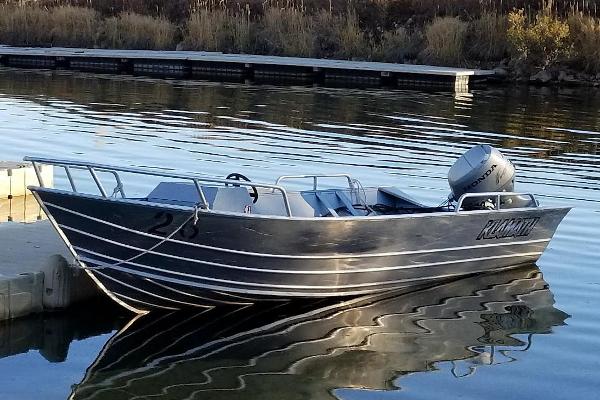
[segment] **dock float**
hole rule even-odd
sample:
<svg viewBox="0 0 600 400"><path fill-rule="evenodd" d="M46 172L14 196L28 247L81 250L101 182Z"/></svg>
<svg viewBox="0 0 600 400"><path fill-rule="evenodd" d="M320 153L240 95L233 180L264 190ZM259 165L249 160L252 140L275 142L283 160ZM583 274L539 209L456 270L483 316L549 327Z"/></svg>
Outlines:
<svg viewBox="0 0 600 400"><path fill-rule="evenodd" d="M26 187L37 184L37 177L30 163L0 162L0 321L12 319L48 310L63 309L99 295L100 292L84 270L77 266L73 257L59 237ZM51 185L53 181L53 170L44 166L39 170L43 180Z"/></svg>
<svg viewBox="0 0 600 400"><path fill-rule="evenodd" d="M119 50L113 49L53 48L33 48L4 46L0 46L0 65L13 67L74 70L101 73L120 73L182 79L201 79L223 81L237 80L262 83L279 82L332 85L357 86L431 87L462 92L469 90L469 85L485 81L495 73L489 70L470 69L421 65L289 57L236 54L227 54L216 52L185 51Z"/></svg>
<svg viewBox="0 0 600 400"><path fill-rule="evenodd" d="M24 316L48 310L63 309L100 295L100 291L82 268L76 266L73 258L54 230L48 220L31 223L22 223L10 222L0 224L0 241L2 248L0 256L0 321Z"/></svg>

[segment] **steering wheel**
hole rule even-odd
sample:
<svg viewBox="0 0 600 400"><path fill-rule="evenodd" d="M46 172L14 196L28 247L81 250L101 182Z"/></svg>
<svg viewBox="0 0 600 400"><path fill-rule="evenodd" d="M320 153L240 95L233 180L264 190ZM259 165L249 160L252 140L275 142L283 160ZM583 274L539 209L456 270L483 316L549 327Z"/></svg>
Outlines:
<svg viewBox="0 0 600 400"><path fill-rule="evenodd" d="M239 173L232 173L228 175L227 175L226 179L229 180L238 180L238 181L242 180L247 182L251 182L250 179L243 175ZM248 194L253 200L253 204L257 202L258 198L259 197L257 188L254 186L249 186L252 188L252 192ZM241 185L231 184L234 186L238 187ZM229 183L225 183L226 186L229 186Z"/></svg>

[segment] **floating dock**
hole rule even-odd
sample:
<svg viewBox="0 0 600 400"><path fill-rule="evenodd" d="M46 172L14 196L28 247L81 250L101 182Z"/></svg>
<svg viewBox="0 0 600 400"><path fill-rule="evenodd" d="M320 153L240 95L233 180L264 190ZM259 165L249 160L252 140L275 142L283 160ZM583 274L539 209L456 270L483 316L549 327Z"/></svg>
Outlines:
<svg viewBox="0 0 600 400"><path fill-rule="evenodd" d="M70 48L32 48L0 46L0 63L5 66L31 68L75 70L101 73L121 73L183 79L202 79L223 81L238 80L248 80L262 83L287 81L295 83L314 83L328 85L361 86L386 86L405 87L424 86L457 91L467 91L470 85L487 80L495 72L488 70L482 70L420 65L305 58L235 54L227 54L216 52L178 51L122 50Z"/></svg>
<svg viewBox="0 0 600 400"><path fill-rule="evenodd" d="M32 166L28 163L0 162L0 309L0 321L20 317L50 309L62 309L96 296L100 293L96 286L83 270L75 265L75 261L70 253L40 209L32 195L27 189L28 185L37 184L37 178ZM52 167L43 166L40 172L45 183L52 183L53 179Z"/></svg>

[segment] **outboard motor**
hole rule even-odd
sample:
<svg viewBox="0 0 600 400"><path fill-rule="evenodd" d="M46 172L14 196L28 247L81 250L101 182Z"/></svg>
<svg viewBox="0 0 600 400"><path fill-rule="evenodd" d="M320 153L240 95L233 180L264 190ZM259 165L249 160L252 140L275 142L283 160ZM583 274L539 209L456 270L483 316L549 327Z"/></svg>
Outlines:
<svg viewBox="0 0 600 400"><path fill-rule="evenodd" d="M452 192L449 196L449 201L457 201L462 194L469 193L498 192L505 191L512 192L514 188L515 168L511 161L506 158L496 149L488 145L477 145L469 150L460 157L449 170L448 177L448 181ZM492 200L483 197L479 198L478 197L466 199L463 203L464 209L478 209L495 208Z"/></svg>

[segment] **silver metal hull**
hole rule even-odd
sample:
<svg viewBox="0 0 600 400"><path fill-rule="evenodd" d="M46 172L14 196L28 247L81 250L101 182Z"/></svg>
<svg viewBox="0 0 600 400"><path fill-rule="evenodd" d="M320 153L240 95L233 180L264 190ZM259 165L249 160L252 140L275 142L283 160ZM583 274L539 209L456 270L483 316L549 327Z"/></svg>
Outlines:
<svg viewBox="0 0 600 400"><path fill-rule="evenodd" d="M113 298L137 310L148 310L154 308L177 309L189 307L208 307L225 303L242 304L268 300L354 296L428 284L435 281L517 266L537 260L546 247L569 208L527 208L486 211L448 212L367 217L329 218L297 218L200 211L194 224L189 208L156 204L141 201L113 199L43 188L31 188L79 262Z"/></svg>

